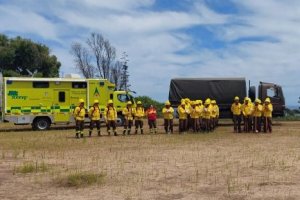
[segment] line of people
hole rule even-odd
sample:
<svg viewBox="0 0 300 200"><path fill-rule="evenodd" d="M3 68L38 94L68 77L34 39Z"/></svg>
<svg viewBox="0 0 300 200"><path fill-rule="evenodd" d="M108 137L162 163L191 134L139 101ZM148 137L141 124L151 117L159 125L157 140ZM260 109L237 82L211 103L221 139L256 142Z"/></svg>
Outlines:
<svg viewBox="0 0 300 200"><path fill-rule="evenodd" d="M201 100L192 101L186 98L187 99L182 99L181 103L178 107L177 111L179 116L179 134L184 133L190 129L195 132L204 131L208 132L214 130L217 125L219 116L219 108L214 100L207 99L203 105ZM124 124L123 135L130 135L133 125L135 126L135 135L139 132L144 135L143 122L144 117L147 116L150 133L157 133L157 125L156 121L157 117L157 111L152 105L145 111L141 101L138 101L135 109L132 105L132 101L128 101L127 106L123 109L122 114L124 118ZM105 120L107 131L109 135L113 134L117 137L116 122L118 116L116 109L113 105L113 101L109 99L107 106L102 114ZM100 122L101 116L101 111L99 107L99 101L95 99L93 106L88 110L88 115L90 119L89 136L91 136L94 128L96 127L98 136L101 136ZM79 104L74 110L73 114L76 122L76 138L84 137L84 123L86 112L84 106L84 100L80 98ZM165 133L173 133L174 131L173 127L174 111L169 101L165 101L165 106L162 110L164 121L164 127Z"/></svg>
<svg viewBox="0 0 300 200"><path fill-rule="evenodd" d="M257 133L261 132L262 124L263 126L263 130L265 133L268 132L272 133L272 116L273 106L270 100L270 98L266 98L264 102L262 103L260 99L256 99L253 104L250 98L246 97L245 98L243 104L240 103L240 99L236 96L234 99L234 103L232 104L231 109L233 116L234 128L234 132L239 133L243 132L242 131L241 123L243 120L244 124L243 131L246 132L253 132Z"/></svg>

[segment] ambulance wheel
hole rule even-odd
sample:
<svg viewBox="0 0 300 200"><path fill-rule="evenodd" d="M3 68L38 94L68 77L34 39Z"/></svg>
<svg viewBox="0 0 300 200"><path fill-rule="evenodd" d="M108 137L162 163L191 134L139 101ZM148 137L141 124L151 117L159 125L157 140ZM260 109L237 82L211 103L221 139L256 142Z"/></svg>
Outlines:
<svg viewBox="0 0 300 200"><path fill-rule="evenodd" d="M48 118L44 117L39 117L35 119L32 125L33 129L36 130L45 130L49 129L50 125L50 120Z"/></svg>
<svg viewBox="0 0 300 200"><path fill-rule="evenodd" d="M125 118L121 115L118 115L118 117L116 121L117 126L123 126L125 122Z"/></svg>

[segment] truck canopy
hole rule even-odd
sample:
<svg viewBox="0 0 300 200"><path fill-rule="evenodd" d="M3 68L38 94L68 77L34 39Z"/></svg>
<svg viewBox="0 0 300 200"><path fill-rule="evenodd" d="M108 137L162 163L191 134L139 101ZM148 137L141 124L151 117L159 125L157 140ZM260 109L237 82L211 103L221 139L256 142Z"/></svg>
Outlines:
<svg viewBox="0 0 300 200"><path fill-rule="evenodd" d="M235 96L242 98L246 96L246 78L173 78L170 83L169 100L173 106L179 105L182 98L188 98L192 100L196 100L198 99L205 100L206 98L210 98L216 100L219 105L224 104L231 104Z"/></svg>

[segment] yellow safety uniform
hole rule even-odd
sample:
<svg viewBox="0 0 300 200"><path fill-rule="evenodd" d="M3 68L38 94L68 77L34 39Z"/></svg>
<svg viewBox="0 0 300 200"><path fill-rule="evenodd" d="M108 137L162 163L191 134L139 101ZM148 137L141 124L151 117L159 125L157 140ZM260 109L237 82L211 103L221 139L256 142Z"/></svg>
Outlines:
<svg viewBox="0 0 300 200"><path fill-rule="evenodd" d="M79 107L76 107L73 113L75 119L79 121L83 121L85 117L85 112L86 114L84 106L83 108L82 108L78 106Z"/></svg>
<svg viewBox="0 0 300 200"><path fill-rule="evenodd" d="M193 107L195 108L191 107L190 112L190 114L191 118L196 119L198 119L200 117L201 113L200 107L198 106Z"/></svg>
<svg viewBox="0 0 300 200"><path fill-rule="evenodd" d="M125 107L122 112L122 113L125 117L125 119L129 120L133 120L133 115L134 117L136 110L135 112L135 108L129 107L131 108Z"/></svg>
<svg viewBox="0 0 300 200"><path fill-rule="evenodd" d="M145 112L143 107L137 107L135 111L135 114L136 120L140 120L145 116Z"/></svg>
<svg viewBox="0 0 300 200"><path fill-rule="evenodd" d="M243 104L242 108L242 112L244 116L251 116L253 111L253 108L252 103L249 102L248 104Z"/></svg>
<svg viewBox="0 0 300 200"><path fill-rule="evenodd" d="M89 112L89 116L91 120L100 120L100 113L101 115L100 108L98 106L94 106L90 108Z"/></svg>
<svg viewBox="0 0 300 200"><path fill-rule="evenodd" d="M183 106L179 106L178 109L179 119L187 119L188 113L189 115L189 110L186 108L181 107Z"/></svg>
<svg viewBox="0 0 300 200"><path fill-rule="evenodd" d="M211 109L209 105L208 107L204 107L203 110L202 118L203 117L205 119L210 119L211 117Z"/></svg>
<svg viewBox="0 0 300 200"><path fill-rule="evenodd" d="M115 121L117 118L117 112L115 108L111 106L105 108L104 117L106 121Z"/></svg>
<svg viewBox="0 0 300 200"><path fill-rule="evenodd" d="M174 109L172 107L168 108L164 107L162 110L163 115L164 119L173 119L174 117Z"/></svg>
<svg viewBox="0 0 300 200"><path fill-rule="evenodd" d="M263 106L259 104L258 105L254 105L253 107L253 111L252 115L255 117L261 117L262 116Z"/></svg>
<svg viewBox="0 0 300 200"><path fill-rule="evenodd" d="M231 111L233 114L234 115L241 115L242 111L242 105L240 103L236 104L237 103L233 103L231 107Z"/></svg>
<svg viewBox="0 0 300 200"><path fill-rule="evenodd" d="M267 106L266 103L263 107L263 116L268 117L272 117L273 106L270 102Z"/></svg>

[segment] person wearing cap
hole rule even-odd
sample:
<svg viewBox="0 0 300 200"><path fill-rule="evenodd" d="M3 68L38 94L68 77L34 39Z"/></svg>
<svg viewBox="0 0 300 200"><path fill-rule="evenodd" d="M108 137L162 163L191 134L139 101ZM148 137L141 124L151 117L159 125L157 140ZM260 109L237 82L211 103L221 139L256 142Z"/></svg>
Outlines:
<svg viewBox="0 0 300 200"><path fill-rule="evenodd" d="M79 105L75 107L73 114L74 118L75 118L76 126L76 138L79 138L79 135L82 139L83 137L84 123L85 115L86 111L85 113L84 101L83 99L79 99Z"/></svg>
<svg viewBox="0 0 300 200"><path fill-rule="evenodd" d="M252 112L253 120L253 133L254 131L256 133L261 132L261 120L263 108L261 104L261 100L256 98L255 103L253 107L253 114Z"/></svg>
<svg viewBox="0 0 300 200"><path fill-rule="evenodd" d="M132 103L133 102L129 101L128 100L127 105L123 110L122 113L125 119L123 134L124 135L126 135L126 132L129 136L131 133L131 128L133 125L133 118L135 113L135 109L132 107Z"/></svg>
<svg viewBox="0 0 300 200"><path fill-rule="evenodd" d="M139 101L138 100L137 105L135 113L135 134L139 133L138 132L138 128L140 128L141 134L143 134L143 118L145 115L144 109L142 105L142 103L143 102Z"/></svg>
<svg viewBox="0 0 300 200"><path fill-rule="evenodd" d="M204 131L209 132L211 129L211 114L212 110L211 107L211 103L210 99L206 99L204 104L203 113L203 125Z"/></svg>
<svg viewBox="0 0 300 200"><path fill-rule="evenodd" d="M193 132L198 132L199 130L199 118L201 113L200 112L200 108L198 104L198 101L192 101L191 103L190 114L191 120L192 126L191 124Z"/></svg>
<svg viewBox="0 0 300 200"><path fill-rule="evenodd" d="M100 127L100 120L101 114L99 106L99 102L98 100L94 100L94 104L93 105L89 110L90 126L89 133L89 137L91 137L94 126L96 126L97 130L98 136L101 136Z"/></svg>
<svg viewBox="0 0 300 200"><path fill-rule="evenodd" d="M179 120L179 132L180 134L185 132L186 130L187 132L187 120L189 113L189 109L187 109L184 100L178 108Z"/></svg>
<svg viewBox="0 0 300 200"><path fill-rule="evenodd" d="M266 98L264 102L263 110L264 124L264 131L266 134L269 130L270 134L272 131L272 119L273 105L271 103L270 98Z"/></svg>
<svg viewBox="0 0 300 200"><path fill-rule="evenodd" d="M168 133L173 133L173 123L174 113L174 109L171 107L171 103L168 101L165 102L165 106L162 110L162 112L164 119L164 127L165 131L168 135Z"/></svg>
<svg viewBox="0 0 300 200"><path fill-rule="evenodd" d="M197 106L198 106L200 111L199 120L199 129L200 131L203 130L203 112L204 106L202 100L197 100Z"/></svg>
<svg viewBox="0 0 300 200"><path fill-rule="evenodd" d="M250 132L251 128L251 117L253 109L252 108L252 104L250 98L246 97L245 96L244 103L242 106L242 111L244 122L244 131L246 132Z"/></svg>
<svg viewBox="0 0 300 200"><path fill-rule="evenodd" d="M116 127L117 112L115 106L114 108L113 102L114 101L110 100L109 99L107 107L105 108L104 117L106 122L108 134L111 135L111 128L115 136L117 136Z"/></svg>
<svg viewBox="0 0 300 200"><path fill-rule="evenodd" d="M146 112L148 119L148 123L151 135L154 132L156 135L157 131L156 121L157 117L157 112L153 105L150 105L149 109Z"/></svg>
<svg viewBox="0 0 300 200"><path fill-rule="evenodd" d="M191 105L192 107L192 102L189 98L185 98L184 100L185 104L185 109L188 111L186 123L186 131L189 131L192 127L192 120L190 115Z"/></svg>
<svg viewBox="0 0 300 200"><path fill-rule="evenodd" d="M212 129L215 129L217 125L218 121L219 113L219 108L216 102L216 100L211 100L211 125Z"/></svg>
<svg viewBox="0 0 300 200"><path fill-rule="evenodd" d="M231 107L231 111L233 115L234 128L234 132L242 133L241 132L241 127L242 111L242 106L239 101L239 97L236 96L234 99L234 102Z"/></svg>

